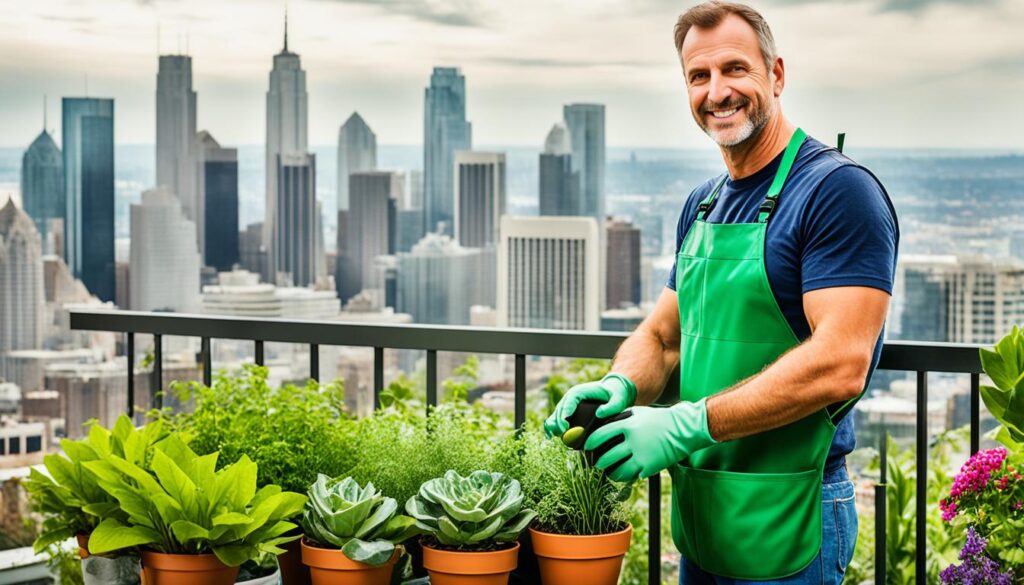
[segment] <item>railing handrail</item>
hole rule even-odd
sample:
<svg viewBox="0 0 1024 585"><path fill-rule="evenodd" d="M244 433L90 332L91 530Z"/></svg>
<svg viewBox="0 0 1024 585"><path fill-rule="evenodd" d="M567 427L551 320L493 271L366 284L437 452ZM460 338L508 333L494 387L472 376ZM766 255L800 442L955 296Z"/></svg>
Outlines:
<svg viewBox="0 0 1024 585"><path fill-rule="evenodd" d="M70 312L71 328L77 330L108 331L306 344L382 347L392 349L426 350L589 358L610 358L630 333L412 324L369 323L296 319L240 317L193 314L98 310L75 310ZM878 369L959 373L982 373L978 350L981 345L910 341L885 341Z"/></svg>

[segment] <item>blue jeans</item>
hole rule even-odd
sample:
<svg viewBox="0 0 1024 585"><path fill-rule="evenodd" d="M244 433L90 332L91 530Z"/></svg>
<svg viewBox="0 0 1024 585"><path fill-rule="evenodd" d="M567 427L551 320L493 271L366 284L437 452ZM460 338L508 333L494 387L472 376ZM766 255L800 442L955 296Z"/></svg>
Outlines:
<svg viewBox="0 0 1024 585"><path fill-rule="evenodd" d="M822 547L816 559L801 572L786 578L770 581L749 581L716 576L706 572L683 557L680 568L680 585L747 585L760 584L785 585L841 585L846 569L853 556L858 529L853 483L847 478L845 468L837 471L826 475L823 487L822 508Z"/></svg>

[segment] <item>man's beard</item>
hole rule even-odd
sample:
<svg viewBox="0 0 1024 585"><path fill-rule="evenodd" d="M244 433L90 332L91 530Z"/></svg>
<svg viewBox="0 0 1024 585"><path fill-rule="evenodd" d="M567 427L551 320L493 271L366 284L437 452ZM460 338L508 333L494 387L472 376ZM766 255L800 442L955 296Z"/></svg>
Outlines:
<svg viewBox="0 0 1024 585"><path fill-rule="evenodd" d="M732 128L720 130L712 130L706 122L706 117L711 109L719 110L746 107L751 103L750 99L741 96L738 100L730 100L721 104L715 104L711 102L705 102L700 109L699 124L704 132L723 148L734 148L759 135L768 122L771 116L773 105L770 100L765 102L765 107L754 110L748 110L745 119L737 130ZM721 134L731 131L735 132L732 136L726 137Z"/></svg>

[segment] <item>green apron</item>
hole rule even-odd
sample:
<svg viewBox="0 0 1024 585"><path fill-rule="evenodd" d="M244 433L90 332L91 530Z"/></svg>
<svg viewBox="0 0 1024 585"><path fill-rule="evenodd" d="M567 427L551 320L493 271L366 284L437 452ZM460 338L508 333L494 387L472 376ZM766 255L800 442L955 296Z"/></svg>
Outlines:
<svg viewBox="0 0 1024 585"><path fill-rule="evenodd" d="M710 574L737 579L770 580L790 576L803 570L817 556L822 542L821 495L824 464L836 429L835 422L853 406L855 398L832 414L826 409L778 429L708 447L669 469L673 482L672 535L682 555ZM676 283L681 331L680 354L680 400L693 401L710 396L756 374L800 342L781 311L770 288L764 261L766 227L806 133L798 129L790 141L755 224L709 224L704 220L724 182L724 178L698 208L697 216L682 244L677 260Z"/></svg>

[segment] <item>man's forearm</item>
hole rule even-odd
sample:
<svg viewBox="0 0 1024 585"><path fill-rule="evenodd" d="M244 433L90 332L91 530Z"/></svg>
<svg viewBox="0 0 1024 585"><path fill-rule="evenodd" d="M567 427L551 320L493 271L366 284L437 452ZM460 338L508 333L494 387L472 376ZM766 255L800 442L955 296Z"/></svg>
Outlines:
<svg viewBox="0 0 1024 585"><path fill-rule="evenodd" d="M870 363L870 356L836 352L836 345L817 341L813 336L782 356L765 370L708 399L708 425L712 437L719 441L736 439L780 427L805 417L828 406L853 397L862 389Z"/></svg>
<svg viewBox="0 0 1024 585"><path fill-rule="evenodd" d="M637 388L637 404L642 405L651 403L659 397L664 389L669 377L679 361L679 349L677 344L665 345L651 329L641 327L624 341L617 351L613 360L611 371L622 374L631 380Z"/></svg>

